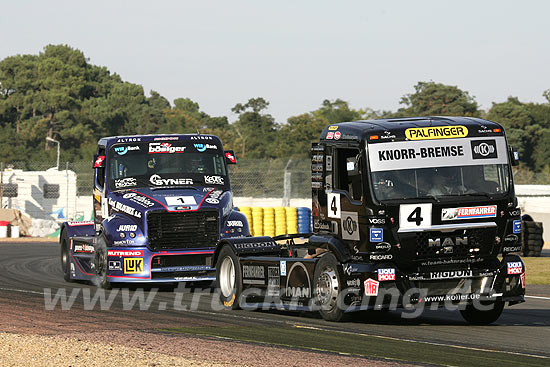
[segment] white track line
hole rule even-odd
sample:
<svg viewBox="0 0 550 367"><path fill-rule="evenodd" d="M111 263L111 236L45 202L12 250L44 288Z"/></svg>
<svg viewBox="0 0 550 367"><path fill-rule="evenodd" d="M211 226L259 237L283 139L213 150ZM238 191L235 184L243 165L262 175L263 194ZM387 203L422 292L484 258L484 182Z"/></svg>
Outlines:
<svg viewBox="0 0 550 367"><path fill-rule="evenodd" d="M525 298L541 299L546 300L550 300L550 297L534 296L527 296L526 294Z"/></svg>
<svg viewBox="0 0 550 367"><path fill-rule="evenodd" d="M32 291L28 290L14 289L10 288L6 288L0 287L0 290L7 291L11 291L25 293L33 294L44 295L44 293L42 292Z"/></svg>
<svg viewBox="0 0 550 367"><path fill-rule="evenodd" d="M327 331L340 333L353 335L357 335L369 337L399 341L422 344L455 348L476 351L502 353L521 356L537 358L550 359L550 357L546 356L515 352L480 348L470 347L458 345L415 340L384 336L344 331L340 330L328 329L317 327L294 324L295 328L309 329L323 331Z"/></svg>

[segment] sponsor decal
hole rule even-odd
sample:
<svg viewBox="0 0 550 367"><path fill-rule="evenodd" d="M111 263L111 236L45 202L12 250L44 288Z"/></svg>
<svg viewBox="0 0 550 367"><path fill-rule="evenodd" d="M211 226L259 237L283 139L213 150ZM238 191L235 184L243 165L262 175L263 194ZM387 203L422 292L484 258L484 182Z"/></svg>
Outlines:
<svg viewBox="0 0 550 367"><path fill-rule="evenodd" d="M385 225L386 223L386 219L384 218L370 217L372 218L368 218L368 223L371 225Z"/></svg>
<svg viewBox="0 0 550 367"><path fill-rule="evenodd" d="M368 296L377 296L378 294L379 282L374 279L369 278L364 281L364 285L365 295Z"/></svg>
<svg viewBox="0 0 550 367"><path fill-rule="evenodd" d="M290 268L288 276L286 282L285 293L284 293L287 297L296 298L311 298L311 292L309 275L306 268L303 263L299 262L294 262Z"/></svg>
<svg viewBox="0 0 550 367"><path fill-rule="evenodd" d="M190 140L213 140L213 138L212 136L208 136L199 135L195 136L192 136L191 135Z"/></svg>
<svg viewBox="0 0 550 367"><path fill-rule="evenodd" d="M94 168L98 168L102 167L103 163L105 160L105 156L103 155L99 156L98 156L96 160L94 162Z"/></svg>
<svg viewBox="0 0 550 367"><path fill-rule="evenodd" d="M359 272L359 268L357 267L353 264L344 264L343 266L343 270L345 274L350 275L353 273Z"/></svg>
<svg viewBox="0 0 550 367"><path fill-rule="evenodd" d="M443 220L449 220L470 219L496 217L497 211L497 205L491 205L489 206L470 207L452 208L443 208L441 218Z"/></svg>
<svg viewBox="0 0 550 367"><path fill-rule="evenodd" d="M375 249L378 251L386 251L386 252L391 250L391 244L390 244L386 242L382 242L380 243L376 243L375 245Z"/></svg>
<svg viewBox="0 0 550 367"><path fill-rule="evenodd" d="M67 225L72 227L73 226L78 226L93 225L94 223L94 221L69 221L71 222L67 222Z"/></svg>
<svg viewBox="0 0 550 367"><path fill-rule="evenodd" d="M326 139L331 140L334 138L334 132L330 131L328 133L327 131Z"/></svg>
<svg viewBox="0 0 550 367"><path fill-rule="evenodd" d="M140 218L142 217L142 213L140 212L134 208L116 201L111 198L108 199L109 204L112 208L114 210L126 213L127 214Z"/></svg>
<svg viewBox="0 0 550 367"><path fill-rule="evenodd" d="M405 136L410 140L442 139L455 138L462 138L468 136L468 131L467 127L459 125L460 126L448 126L432 127L414 128L410 128L405 130Z"/></svg>
<svg viewBox="0 0 550 367"><path fill-rule="evenodd" d="M155 205L155 203L148 198L144 196L136 194L137 193L127 193L123 195L123 199L128 199L133 202L138 204L143 207L148 208L149 208Z"/></svg>
<svg viewBox="0 0 550 367"><path fill-rule="evenodd" d="M515 242L519 241L519 237L517 235L513 234L509 235L508 234L505 238L504 236L504 243L517 243Z"/></svg>
<svg viewBox="0 0 550 367"><path fill-rule="evenodd" d="M328 127L329 132L330 131L333 131L338 130L338 126L334 125L332 125Z"/></svg>
<svg viewBox="0 0 550 367"><path fill-rule="evenodd" d="M219 200L214 198L209 198L211 197L207 198L206 197L205 202L206 202L210 204L218 204L219 202Z"/></svg>
<svg viewBox="0 0 550 367"><path fill-rule="evenodd" d="M165 142L157 143L156 143L152 142L154 143L149 143L149 152L150 154L159 153L170 153L168 154L177 153L184 153L186 147L180 146L173 146L172 143Z"/></svg>
<svg viewBox="0 0 550 367"><path fill-rule="evenodd" d="M87 244L75 243L74 246L74 252L77 253L94 253L95 251L95 249L93 245Z"/></svg>
<svg viewBox="0 0 550 367"><path fill-rule="evenodd" d="M209 176L205 175L204 178L205 185L206 184L210 184L223 185L224 183L224 178L220 176Z"/></svg>
<svg viewBox="0 0 550 367"><path fill-rule="evenodd" d="M522 227L521 220L514 220L513 223L513 233L516 234L520 234L522 229Z"/></svg>
<svg viewBox="0 0 550 367"><path fill-rule="evenodd" d="M371 254L370 256L369 254L369 259L375 261L389 260L393 259L393 255L389 254Z"/></svg>
<svg viewBox="0 0 550 367"><path fill-rule="evenodd" d="M382 269L378 269L378 281L394 281L395 279L395 268L386 268Z"/></svg>
<svg viewBox="0 0 550 367"><path fill-rule="evenodd" d="M243 222L239 220L230 220L232 221L227 221L227 226L230 227L243 227Z"/></svg>
<svg viewBox="0 0 550 367"><path fill-rule="evenodd" d="M314 229L330 231L331 229L331 222L316 219L313 224Z"/></svg>
<svg viewBox="0 0 550 367"><path fill-rule="evenodd" d="M465 301L481 299L479 298L481 297L479 293L473 293L471 294L449 294L443 295L427 296L424 298L425 302L435 302L456 301Z"/></svg>
<svg viewBox="0 0 550 367"><path fill-rule="evenodd" d="M369 229L370 235L370 242L382 242L383 240L383 229L381 228L371 228Z"/></svg>
<svg viewBox="0 0 550 367"><path fill-rule="evenodd" d="M218 148L216 145L210 144L194 143L196 144L193 144L195 148L198 152L203 152L207 150L208 149L214 149L214 150Z"/></svg>
<svg viewBox="0 0 550 367"><path fill-rule="evenodd" d="M265 271L264 266L248 265L243 265L243 278L257 278L264 279L265 275Z"/></svg>
<svg viewBox="0 0 550 367"><path fill-rule="evenodd" d="M360 287L361 281L359 278L353 278L355 279L351 279L347 280L347 283L346 283L348 287Z"/></svg>
<svg viewBox="0 0 550 367"><path fill-rule="evenodd" d="M107 252L107 256L118 257L133 257L144 256L144 251L142 250L108 250Z"/></svg>
<svg viewBox="0 0 550 367"><path fill-rule="evenodd" d="M468 278L473 276L473 271L471 270L459 270L457 271L441 271L431 272L430 275L430 279L436 280L437 279L447 279L464 278Z"/></svg>
<svg viewBox="0 0 550 367"><path fill-rule="evenodd" d="M130 177L126 178L120 179L115 179L114 182L115 188L120 188L133 187L137 186L137 179L135 178Z"/></svg>
<svg viewBox="0 0 550 367"><path fill-rule="evenodd" d="M254 243L240 243L234 244L234 247L238 249L260 249L264 248L267 249L274 248L278 248L278 244L277 246L274 242L256 242Z"/></svg>
<svg viewBox="0 0 550 367"><path fill-rule="evenodd" d="M280 263L280 272L281 276L286 276L286 262L285 260L281 260Z"/></svg>
<svg viewBox="0 0 550 367"><path fill-rule="evenodd" d="M350 212L342 211L341 214L342 235L342 239L349 240L359 241L360 237L358 221L358 214L355 212Z"/></svg>
<svg viewBox="0 0 550 367"><path fill-rule="evenodd" d="M455 237L455 238L454 242L453 239L449 237L444 238L444 239L442 243L441 238L429 238L428 241L428 246L431 247L442 247L455 246L455 243L457 246L464 245L468 245L468 238L469 237L466 236L462 237Z"/></svg>
<svg viewBox="0 0 550 367"><path fill-rule="evenodd" d="M114 151L119 155L121 156L126 154L129 151L139 151L141 147L137 146L117 146L119 147L114 147Z"/></svg>
<svg viewBox="0 0 550 367"><path fill-rule="evenodd" d="M334 140L340 140L341 136L341 132L340 131L336 131L335 133L334 131Z"/></svg>
<svg viewBox="0 0 550 367"><path fill-rule="evenodd" d="M523 271L523 266L521 262L508 262L507 265L507 274L511 275L516 274L521 274Z"/></svg>
<svg viewBox="0 0 550 367"><path fill-rule="evenodd" d="M472 157L474 160L479 159L491 159L498 158L498 154L497 149L496 142L493 138L489 140L475 140L471 141Z"/></svg>
<svg viewBox="0 0 550 367"><path fill-rule="evenodd" d="M522 250L522 246L520 245L518 246L507 246L503 247L503 248L502 252L505 253L520 252Z"/></svg>
<svg viewBox="0 0 550 367"><path fill-rule="evenodd" d="M273 297L279 297L280 295L280 284L279 267L274 266L276 267L268 267L268 284L267 295Z"/></svg>
<svg viewBox="0 0 550 367"><path fill-rule="evenodd" d="M179 179L169 178L163 179L162 177L157 174L153 174L150 178L150 181L153 185L160 186L185 185L193 185L193 180L188 178L177 178Z"/></svg>
<svg viewBox="0 0 550 367"><path fill-rule="evenodd" d="M137 230L138 226L136 225L119 225L117 232L128 231L135 232Z"/></svg>
<svg viewBox="0 0 550 367"><path fill-rule="evenodd" d="M167 205L171 206L182 205L195 205L197 204L195 198L192 196L168 196L164 198L167 204Z"/></svg>
<svg viewBox="0 0 550 367"><path fill-rule="evenodd" d="M165 137L156 137L155 136L154 141L173 140L179 140L179 137L177 136L169 136Z"/></svg>
<svg viewBox="0 0 550 367"><path fill-rule="evenodd" d="M121 261L117 260L115 261L108 261L108 269L112 271L121 271L122 269Z"/></svg>
<svg viewBox="0 0 550 367"><path fill-rule="evenodd" d="M444 265L456 264L473 263L483 262L483 258L468 258L464 259L448 259L432 260L420 262L422 266Z"/></svg>
<svg viewBox="0 0 550 367"><path fill-rule="evenodd" d="M135 241L130 239L124 239L126 240L121 240L113 241L113 245L118 246L122 246L133 245Z"/></svg>
<svg viewBox="0 0 550 367"><path fill-rule="evenodd" d="M140 137L136 137L134 138L121 138L117 139L116 143L120 143L137 142L141 142L141 138Z"/></svg>
<svg viewBox="0 0 550 367"><path fill-rule="evenodd" d="M525 273L524 271L520 276L522 288L525 289L526 286Z"/></svg>
<svg viewBox="0 0 550 367"><path fill-rule="evenodd" d="M521 209L517 208L518 209L510 210L508 211L508 215L511 217L517 217L521 215Z"/></svg>
<svg viewBox="0 0 550 367"><path fill-rule="evenodd" d="M416 150L412 148L378 150L378 159L380 162L385 161L413 160L418 159L451 157L464 156L463 146L457 145L450 146L422 147Z"/></svg>
<svg viewBox="0 0 550 367"><path fill-rule="evenodd" d="M225 157L232 163L236 163L236 157L232 154L229 152L225 152Z"/></svg>
<svg viewBox="0 0 550 367"><path fill-rule="evenodd" d="M124 274L133 274L142 273L144 269L144 259L142 258L124 258Z"/></svg>

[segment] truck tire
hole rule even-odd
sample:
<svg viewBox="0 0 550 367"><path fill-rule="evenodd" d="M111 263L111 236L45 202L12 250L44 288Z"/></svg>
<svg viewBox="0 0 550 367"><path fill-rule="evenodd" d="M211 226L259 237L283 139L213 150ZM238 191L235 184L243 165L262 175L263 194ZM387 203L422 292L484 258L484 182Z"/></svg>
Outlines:
<svg viewBox="0 0 550 367"><path fill-rule="evenodd" d="M524 220L522 223L523 227L522 239L523 243L523 252L524 256L533 257L538 257L541 255L542 249L544 243L542 235L543 231L542 224L541 222L537 222Z"/></svg>
<svg viewBox="0 0 550 367"><path fill-rule="evenodd" d="M487 302L489 303L482 302L483 305L486 306L492 303L495 306L489 310L477 310L473 304L467 305L465 309L461 309L460 312L463 318L469 323L475 325L487 325L492 323L496 321L501 315L503 311L504 306L504 302L500 301L493 302Z"/></svg>
<svg viewBox="0 0 550 367"><path fill-rule="evenodd" d="M98 238L95 247L95 253L94 262L96 273L96 285L100 288L107 289L111 289L111 284L108 280L106 274L108 265L107 264L107 249L105 237L102 233Z"/></svg>
<svg viewBox="0 0 550 367"><path fill-rule="evenodd" d="M65 230L63 230L60 237L61 257L61 265L63 273L63 277L66 282L72 282L70 275L70 260L69 239L67 235Z"/></svg>
<svg viewBox="0 0 550 367"><path fill-rule="evenodd" d="M229 245L225 245L221 250L219 254L216 266L216 278L220 291L220 300L225 308L234 310L239 308L239 298L242 292L242 275L239 260L235 253Z"/></svg>
<svg viewBox="0 0 550 367"><path fill-rule="evenodd" d="M321 259L317 262L314 273L314 299L316 304L319 308L319 312L323 318L328 321L341 321L345 315L344 310L339 307L340 303L339 298L343 290L343 274L339 263L333 253L327 253L320 258Z"/></svg>

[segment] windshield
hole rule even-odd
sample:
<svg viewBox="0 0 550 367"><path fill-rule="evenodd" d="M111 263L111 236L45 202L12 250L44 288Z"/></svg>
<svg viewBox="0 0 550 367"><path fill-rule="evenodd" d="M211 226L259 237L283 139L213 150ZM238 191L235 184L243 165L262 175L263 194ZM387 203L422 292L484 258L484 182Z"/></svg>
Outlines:
<svg viewBox="0 0 550 367"><path fill-rule="evenodd" d="M501 164L495 165L456 166L433 168L409 169L404 170L373 172L372 177L375 196L379 201L395 199L421 198L430 197L438 198L452 196L461 196L465 195L472 196L478 195L485 196L493 196L508 192L509 184L509 171L507 165Z"/></svg>
<svg viewBox="0 0 550 367"><path fill-rule="evenodd" d="M108 171L109 185L112 190L119 190L142 187L199 186L226 185L227 179L225 161L222 148L214 143L198 144L188 141L161 142L145 142L112 145L109 152Z"/></svg>
<svg viewBox="0 0 550 367"><path fill-rule="evenodd" d="M501 195L508 192L510 183L507 146L504 136L495 136L490 138L482 137L430 140L372 143L367 145L370 170L376 199L383 200L433 197L437 200L442 197L455 196L490 196Z"/></svg>

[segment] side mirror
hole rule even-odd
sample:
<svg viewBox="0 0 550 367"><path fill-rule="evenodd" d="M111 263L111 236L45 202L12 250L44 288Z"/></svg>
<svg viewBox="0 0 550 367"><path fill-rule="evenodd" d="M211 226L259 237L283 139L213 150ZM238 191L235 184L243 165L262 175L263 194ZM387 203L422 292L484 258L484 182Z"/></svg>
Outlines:
<svg viewBox="0 0 550 367"><path fill-rule="evenodd" d="M519 154L512 146L509 147L510 159L512 166L518 166L519 164Z"/></svg>
<svg viewBox="0 0 550 367"><path fill-rule="evenodd" d="M235 154L233 150L227 150L223 153L225 154L225 159L227 164L237 164L237 160Z"/></svg>
<svg viewBox="0 0 550 367"><path fill-rule="evenodd" d="M93 168L104 168L105 166L105 155L96 155L98 154L94 155L94 159Z"/></svg>

